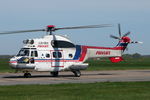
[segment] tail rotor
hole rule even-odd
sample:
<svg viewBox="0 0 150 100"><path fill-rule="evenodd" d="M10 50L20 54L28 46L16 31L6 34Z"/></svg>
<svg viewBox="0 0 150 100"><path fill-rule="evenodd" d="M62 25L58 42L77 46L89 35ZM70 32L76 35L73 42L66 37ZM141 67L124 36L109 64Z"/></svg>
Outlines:
<svg viewBox="0 0 150 100"><path fill-rule="evenodd" d="M119 40L119 44L118 42L117 47L123 47L123 52L125 49L128 50L127 45L130 44L138 44L136 43L141 44L144 42L136 41L131 41L131 39L127 36L131 34L131 32L129 31L126 33L122 35L121 30L120 24L118 24L118 30L119 36L110 35L110 37L114 39L118 39Z"/></svg>
<svg viewBox="0 0 150 100"><path fill-rule="evenodd" d="M130 35L131 32L128 32L123 35L122 35L121 31L121 27L119 23L118 25L118 30L119 36L110 35L111 38L115 39L122 40L123 37L128 37L126 36Z"/></svg>

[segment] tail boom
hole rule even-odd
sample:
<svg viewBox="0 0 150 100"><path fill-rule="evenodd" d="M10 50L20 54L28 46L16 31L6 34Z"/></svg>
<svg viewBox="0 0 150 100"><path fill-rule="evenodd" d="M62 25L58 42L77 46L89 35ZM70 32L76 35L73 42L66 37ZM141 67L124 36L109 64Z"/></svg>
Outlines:
<svg viewBox="0 0 150 100"><path fill-rule="evenodd" d="M119 62L123 60L122 57L121 59L122 54L126 48L128 44L129 42L130 44L130 38L128 37L122 37L122 38L119 42L116 47L104 47L88 46L80 46L81 49L80 50L81 52L79 57L78 57L80 62L84 62L85 61L89 58L97 58L106 57L111 58L109 59L113 62Z"/></svg>
<svg viewBox="0 0 150 100"><path fill-rule="evenodd" d="M82 46L82 54L80 58L80 60L83 60L84 61L88 59L89 58L93 58L108 57L116 57L121 56L121 53L123 49L122 47L116 47L112 48L106 47L101 47L87 46Z"/></svg>

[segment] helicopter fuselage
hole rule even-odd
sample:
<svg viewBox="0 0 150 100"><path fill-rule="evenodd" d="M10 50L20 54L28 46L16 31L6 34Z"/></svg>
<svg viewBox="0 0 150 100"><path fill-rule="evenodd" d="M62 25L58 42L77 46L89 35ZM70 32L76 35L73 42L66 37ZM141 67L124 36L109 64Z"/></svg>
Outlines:
<svg viewBox="0 0 150 100"><path fill-rule="evenodd" d="M109 57L112 62L113 60L118 61L116 62L123 60L120 58L124 47L119 46L111 48L109 47L100 47L92 46L76 45L73 43L67 38L63 36L57 35L47 35L42 38L36 39L32 39L23 41L24 45L25 44L23 48L21 48L21 49L17 55L10 59L10 62L9 62L12 68L19 70L28 71L46 71L53 72L69 70L74 71L79 70L83 70L87 68L88 67L88 63L84 63L87 59L92 58Z"/></svg>
<svg viewBox="0 0 150 100"><path fill-rule="evenodd" d="M101 47L93 46L77 45L70 41L67 37L58 35L54 35L53 32L60 30L80 29L91 28L97 28L110 27L113 25L107 24L102 24L98 25L88 25L84 26L68 27L55 27L55 25L49 25L45 28L40 29L28 30L13 31L1 32L0 34L14 34L18 33L35 32L42 32L44 31L48 34L42 38L32 39L30 39L23 41L24 45L16 56L12 57L9 62L11 67L17 70L22 70L24 73L24 77L29 77L31 76L30 71L46 71L50 72L53 76L58 76L58 72L61 71L69 70L73 72L77 78L81 75L80 70L86 69L88 67L88 63L85 63L86 60L90 58L96 58L107 57L109 58L111 62L115 63L119 62L123 60L121 56L124 51L129 43L142 43L142 42L135 41L137 42L132 41L132 42L128 36L131 32L128 32L122 35L121 32L120 24L118 24L119 36L110 35L110 37L119 40L118 44L114 47Z"/></svg>

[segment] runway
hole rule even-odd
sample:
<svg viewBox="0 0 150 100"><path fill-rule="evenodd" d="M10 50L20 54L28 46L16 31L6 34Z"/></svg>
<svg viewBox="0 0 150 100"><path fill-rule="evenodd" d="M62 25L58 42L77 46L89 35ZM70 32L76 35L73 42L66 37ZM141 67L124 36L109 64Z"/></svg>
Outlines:
<svg viewBox="0 0 150 100"><path fill-rule="evenodd" d="M81 77L74 77L74 74L71 72L60 72L58 77L53 77L47 72L36 72L32 73L32 77L30 78L25 78L23 77L23 73L0 73L0 85L16 85L39 84L53 84L70 83L87 83L104 82L122 82L139 81L150 81L150 70L119 70L115 71L81 71L82 74Z"/></svg>

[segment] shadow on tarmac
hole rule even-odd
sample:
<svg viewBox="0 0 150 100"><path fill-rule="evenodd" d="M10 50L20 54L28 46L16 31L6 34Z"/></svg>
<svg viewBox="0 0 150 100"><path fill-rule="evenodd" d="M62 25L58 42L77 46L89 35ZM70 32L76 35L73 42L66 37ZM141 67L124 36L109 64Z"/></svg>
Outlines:
<svg viewBox="0 0 150 100"><path fill-rule="evenodd" d="M64 77L64 78L76 78L74 75L67 75L65 74L65 75L59 75L57 77L54 77L50 75L44 75L42 74L42 75L34 75L34 74L30 78L63 78ZM95 74L90 74L90 73L88 73L86 74L85 72L84 74L81 75L81 78L82 76L106 76L106 75L115 75L115 74L110 74L110 73L95 73ZM24 78L24 76L23 75L19 75L19 76L15 75L12 76L12 75L11 76L4 76L3 78ZM77 77L78 78L78 77Z"/></svg>

